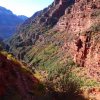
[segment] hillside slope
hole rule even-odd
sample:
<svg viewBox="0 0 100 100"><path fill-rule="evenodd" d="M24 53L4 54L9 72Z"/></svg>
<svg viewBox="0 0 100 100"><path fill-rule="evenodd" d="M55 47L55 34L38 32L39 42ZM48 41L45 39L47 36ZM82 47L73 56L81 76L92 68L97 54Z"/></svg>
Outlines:
<svg viewBox="0 0 100 100"><path fill-rule="evenodd" d="M48 80L47 84L51 83L55 90L58 91L67 91L68 86L70 81L74 82L78 82L81 86L83 89L84 87L86 91L89 88L94 88L93 94L95 90L96 93L95 87L96 88L97 87L98 94L100 95L98 83L100 85L100 54L100 0L54 0L54 1L50 6L45 9L41 11L36 13L34 18L31 18L26 21L20 28L17 35L12 38L9 43L10 43L11 47L10 48L10 52L14 53L18 59L23 60L27 63L28 63L31 70L35 68L35 69L39 70L42 75ZM96 100L99 100L99 98L96 94ZM48 73L46 77L44 73ZM90 95L92 94L88 91Z"/></svg>
<svg viewBox="0 0 100 100"><path fill-rule="evenodd" d="M56 24L61 16L63 16L66 8L68 8L68 6L72 6L70 5L74 4L74 0L70 1L65 1L65 2L58 0L61 2L58 2L55 0L55 2L53 3L48 7L43 10L40 11L35 13L34 15L22 24L17 32L17 34L11 39L10 44L12 45L11 48L11 49L13 53L13 48L21 48L26 47L27 50L28 46L34 45L35 43L39 38L40 36L41 38L44 36L41 36L45 33L55 25L56 25ZM15 53L17 52L14 49Z"/></svg>
<svg viewBox="0 0 100 100"><path fill-rule="evenodd" d="M45 85L39 81L41 80L40 77L43 77L37 72L35 70L33 74L28 68L27 69L24 62L24 65L20 62L14 58L13 59L12 55L7 53L8 52L0 51L0 100L55 100L63 100L67 99L69 100L73 100L74 97L74 100L87 100L85 96L82 91L78 88L78 83L75 83L70 81L69 87L67 91L68 92L65 92L55 91L51 85L53 86L53 84L49 84L47 80L46 81ZM67 84L66 85L67 87Z"/></svg>
<svg viewBox="0 0 100 100"><path fill-rule="evenodd" d="M26 69L25 68L23 65L13 58L12 59L11 55L4 52L2 54L0 51L0 100L38 100L38 97L39 99L44 90L41 89L42 84L40 83L38 79L37 80L30 71Z"/></svg>
<svg viewBox="0 0 100 100"><path fill-rule="evenodd" d="M19 25L25 21L27 17L23 17L23 18L20 16L18 16L14 14L9 10L5 8L0 6L0 37L3 38L7 38L11 36L13 35L11 34L14 34L16 30L18 25Z"/></svg>

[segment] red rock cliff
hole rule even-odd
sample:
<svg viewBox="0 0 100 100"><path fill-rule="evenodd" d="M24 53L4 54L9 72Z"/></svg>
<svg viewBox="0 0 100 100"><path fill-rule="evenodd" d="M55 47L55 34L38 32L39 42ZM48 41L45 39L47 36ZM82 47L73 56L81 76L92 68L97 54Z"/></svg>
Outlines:
<svg viewBox="0 0 100 100"><path fill-rule="evenodd" d="M95 67L100 67L100 40L99 42L100 36L100 5L100 1L98 0L75 0L75 3L67 8L66 8L64 16L62 16L55 27L56 30L61 32L65 32L66 34L66 38L67 44L70 44L69 49L70 47L70 52L72 52L72 56L74 60L74 62L81 66L85 66L90 67L88 66ZM69 43L68 38L72 38L72 39Z"/></svg>

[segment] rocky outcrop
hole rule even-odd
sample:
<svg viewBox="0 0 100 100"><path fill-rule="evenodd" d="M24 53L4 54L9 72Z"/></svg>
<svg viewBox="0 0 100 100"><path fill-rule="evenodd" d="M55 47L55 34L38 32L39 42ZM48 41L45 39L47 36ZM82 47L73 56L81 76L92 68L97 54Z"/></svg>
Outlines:
<svg viewBox="0 0 100 100"><path fill-rule="evenodd" d="M98 32L96 33L90 31L86 32L86 33L82 35L82 34L75 37L77 38L74 38L73 42L70 43L70 47L68 48L70 48L71 56L72 56L74 61L78 66L85 67L87 68L88 72L92 78L94 78L96 80L100 81L99 76L100 78L100 69L99 71L100 63L100 52L99 54L100 50L100 33Z"/></svg>
<svg viewBox="0 0 100 100"><path fill-rule="evenodd" d="M59 19L61 20L57 22L56 28L60 31L65 31L71 33L77 33L82 32L87 30L93 25L94 25L95 22L100 22L100 19L99 21L98 17L95 16L95 18L92 17L92 15L95 11L99 11L100 6L99 3L100 3L99 0L93 1L95 0L88 1L90 0L80 0L78 1L76 0L74 5L68 7L65 11L65 13L63 17Z"/></svg>
<svg viewBox="0 0 100 100"><path fill-rule="evenodd" d="M99 53L100 52L99 49L100 44L98 42L94 47L94 42L95 43L93 39L92 41L91 32L89 32L86 34L78 36L76 40L75 39L73 44L75 44L71 46L73 46L74 53L73 51L74 55L73 54L74 59L74 62L80 65L81 66L89 66L87 67L91 66L91 65L96 67L97 65L99 67L100 64L98 63L100 62ZM92 54L92 53L95 51L94 58ZM94 51L93 49L94 48Z"/></svg>
<svg viewBox="0 0 100 100"><path fill-rule="evenodd" d="M100 15L100 4L99 6L100 1L98 0L75 0L75 4L66 8L64 16L62 16L55 27L55 30L62 32L66 32L66 39L67 43L64 43L68 45L70 44L69 49L70 47L70 52L73 52L72 55L73 58L75 63L81 66L88 66L100 67L100 53L99 55L100 49L99 51L100 45L100 41L96 41L95 37L99 39L100 39L100 27L99 29L100 21L99 17ZM68 41L68 38L72 38L72 40L70 41ZM98 25L98 29L97 27ZM72 43L72 47L71 45Z"/></svg>

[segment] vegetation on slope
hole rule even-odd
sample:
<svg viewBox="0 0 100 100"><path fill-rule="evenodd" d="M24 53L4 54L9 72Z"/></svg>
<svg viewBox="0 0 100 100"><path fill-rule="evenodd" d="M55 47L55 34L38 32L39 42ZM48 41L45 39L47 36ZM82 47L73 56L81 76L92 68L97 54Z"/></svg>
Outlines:
<svg viewBox="0 0 100 100"><path fill-rule="evenodd" d="M87 99L91 98L89 91L94 88L97 88L97 86L99 90L100 86L100 82L99 82L96 80L91 78L88 74L87 68L79 66L78 66L74 63L72 57L71 59L70 52L69 54L67 49L64 49L63 51L63 47L61 47L60 43L62 42L57 40L59 38L61 41L63 37L62 34L58 33L53 33L47 32L45 38L49 37L49 40L44 42L46 43L41 46L41 45L43 41L41 42L40 43L39 39L30 51L26 53L25 57L27 62L29 62L30 66L30 69L33 70L35 69L39 71L44 78L44 82L49 89L49 90L54 91L57 93L59 93L58 92L62 94L65 93L66 95L71 95L72 98L73 97L72 95L80 94L81 91L83 94L87 91L88 91L86 95L85 93ZM74 99L70 98L69 100L73 100ZM56 37L54 41L53 40L54 37ZM64 53L66 52L67 54ZM65 97L68 98L67 96ZM63 98L61 99L63 100ZM79 100L81 100L80 98ZM59 96L58 97L59 99Z"/></svg>
<svg viewBox="0 0 100 100"><path fill-rule="evenodd" d="M26 68L18 61L11 56L11 54L9 54L3 51L4 52L0 52L0 100L36 100L40 97L42 96L40 95L44 95L45 91L45 89L43 85L36 77L35 78L31 71Z"/></svg>
<svg viewBox="0 0 100 100"><path fill-rule="evenodd" d="M75 79L72 81L71 73L69 72L66 73L67 70L68 72L68 69L65 69L65 70L59 67L56 67L52 72L55 71L57 72L51 73L47 76L49 76L48 80L45 81L45 88L44 86L39 80L43 81L42 82L46 79L42 80L40 75L39 73L35 71L35 74L32 74L32 72L24 66L18 61L14 58L13 57L12 55L7 53L3 51L4 52L0 52L0 86L0 99L3 100L23 100L23 98L25 98L24 100L52 100L54 99L59 100L63 100L69 98L69 100L74 100L72 99L76 97L76 100L78 99L81 100L85 100L81 94L80 96L81 90L80 92L78 81L75 80ZM65 77L63 76L62 77L59 81L59 84L56 79L56 78L60 76L65 74ZM68 89L66 90L60 91L62 90L60 89ZM54 77L56 82L54 84ZM65 78L66 76L65 82L63 79ZM49 69L48 71L50 71ZM53 78L52 76L53 74ZM62 84L62 88L61 86ZM39 79L36 79L37 78Z"/></svg>

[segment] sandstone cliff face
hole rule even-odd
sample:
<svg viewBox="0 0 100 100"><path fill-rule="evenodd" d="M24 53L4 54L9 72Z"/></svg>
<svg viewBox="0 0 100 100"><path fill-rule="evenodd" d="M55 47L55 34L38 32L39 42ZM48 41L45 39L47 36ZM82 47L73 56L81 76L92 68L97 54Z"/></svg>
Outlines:
<svg viewBox="0 0 100 100"><path fill-rule="evenodd" d="M77 40L72 43L72 48L71 46L73 53L73 58L75 63L80 65L81 66L94 67L92 66L96 67L99 67L100 65L100 52L99 54L100 50L100 44L98 40L97 39L97 43L96 44L96 40L90 36L82 35L80 36L79 36Z"/></svg>
<svg viewBox="0 0 100 100"><path fill-rule="evenodd" d="M73 57L75 63L81 66L88 66L100 67L100 40L99 42L100 36L100 28L97 29L97 27L100 27L100 1L98 0L76 0L74 5L70 6L65 11L65 12L64 16L60 18L60 19L55 27L55 29L61 32L65 32L68 33L66 34L66 38L68 38L68 35L67 35L69 32L69 34L73 34L73 38L71 42L68 43L72 45L69 47ZM70 39L72 37L70 36L69 36Z"/></svg>
<svg viewBox="0 0 100 100"><path fill-rule="evenodd" d="M80 1L76 1L74 5L70 6L65 10L65 14L60 20L57 24L57 29L59 29L59 31L63 31L65 30L67 32L73 33L82 32L87 30L93 25L95 24L93 23L99 22L100 22L100 21L94 14L94 19L93 17L93 16L92 16L94 12L98 11L99 13L100 6L100 2L99 0L93 1L95 0L88 1L90 0L78 0Z"/></svg>

